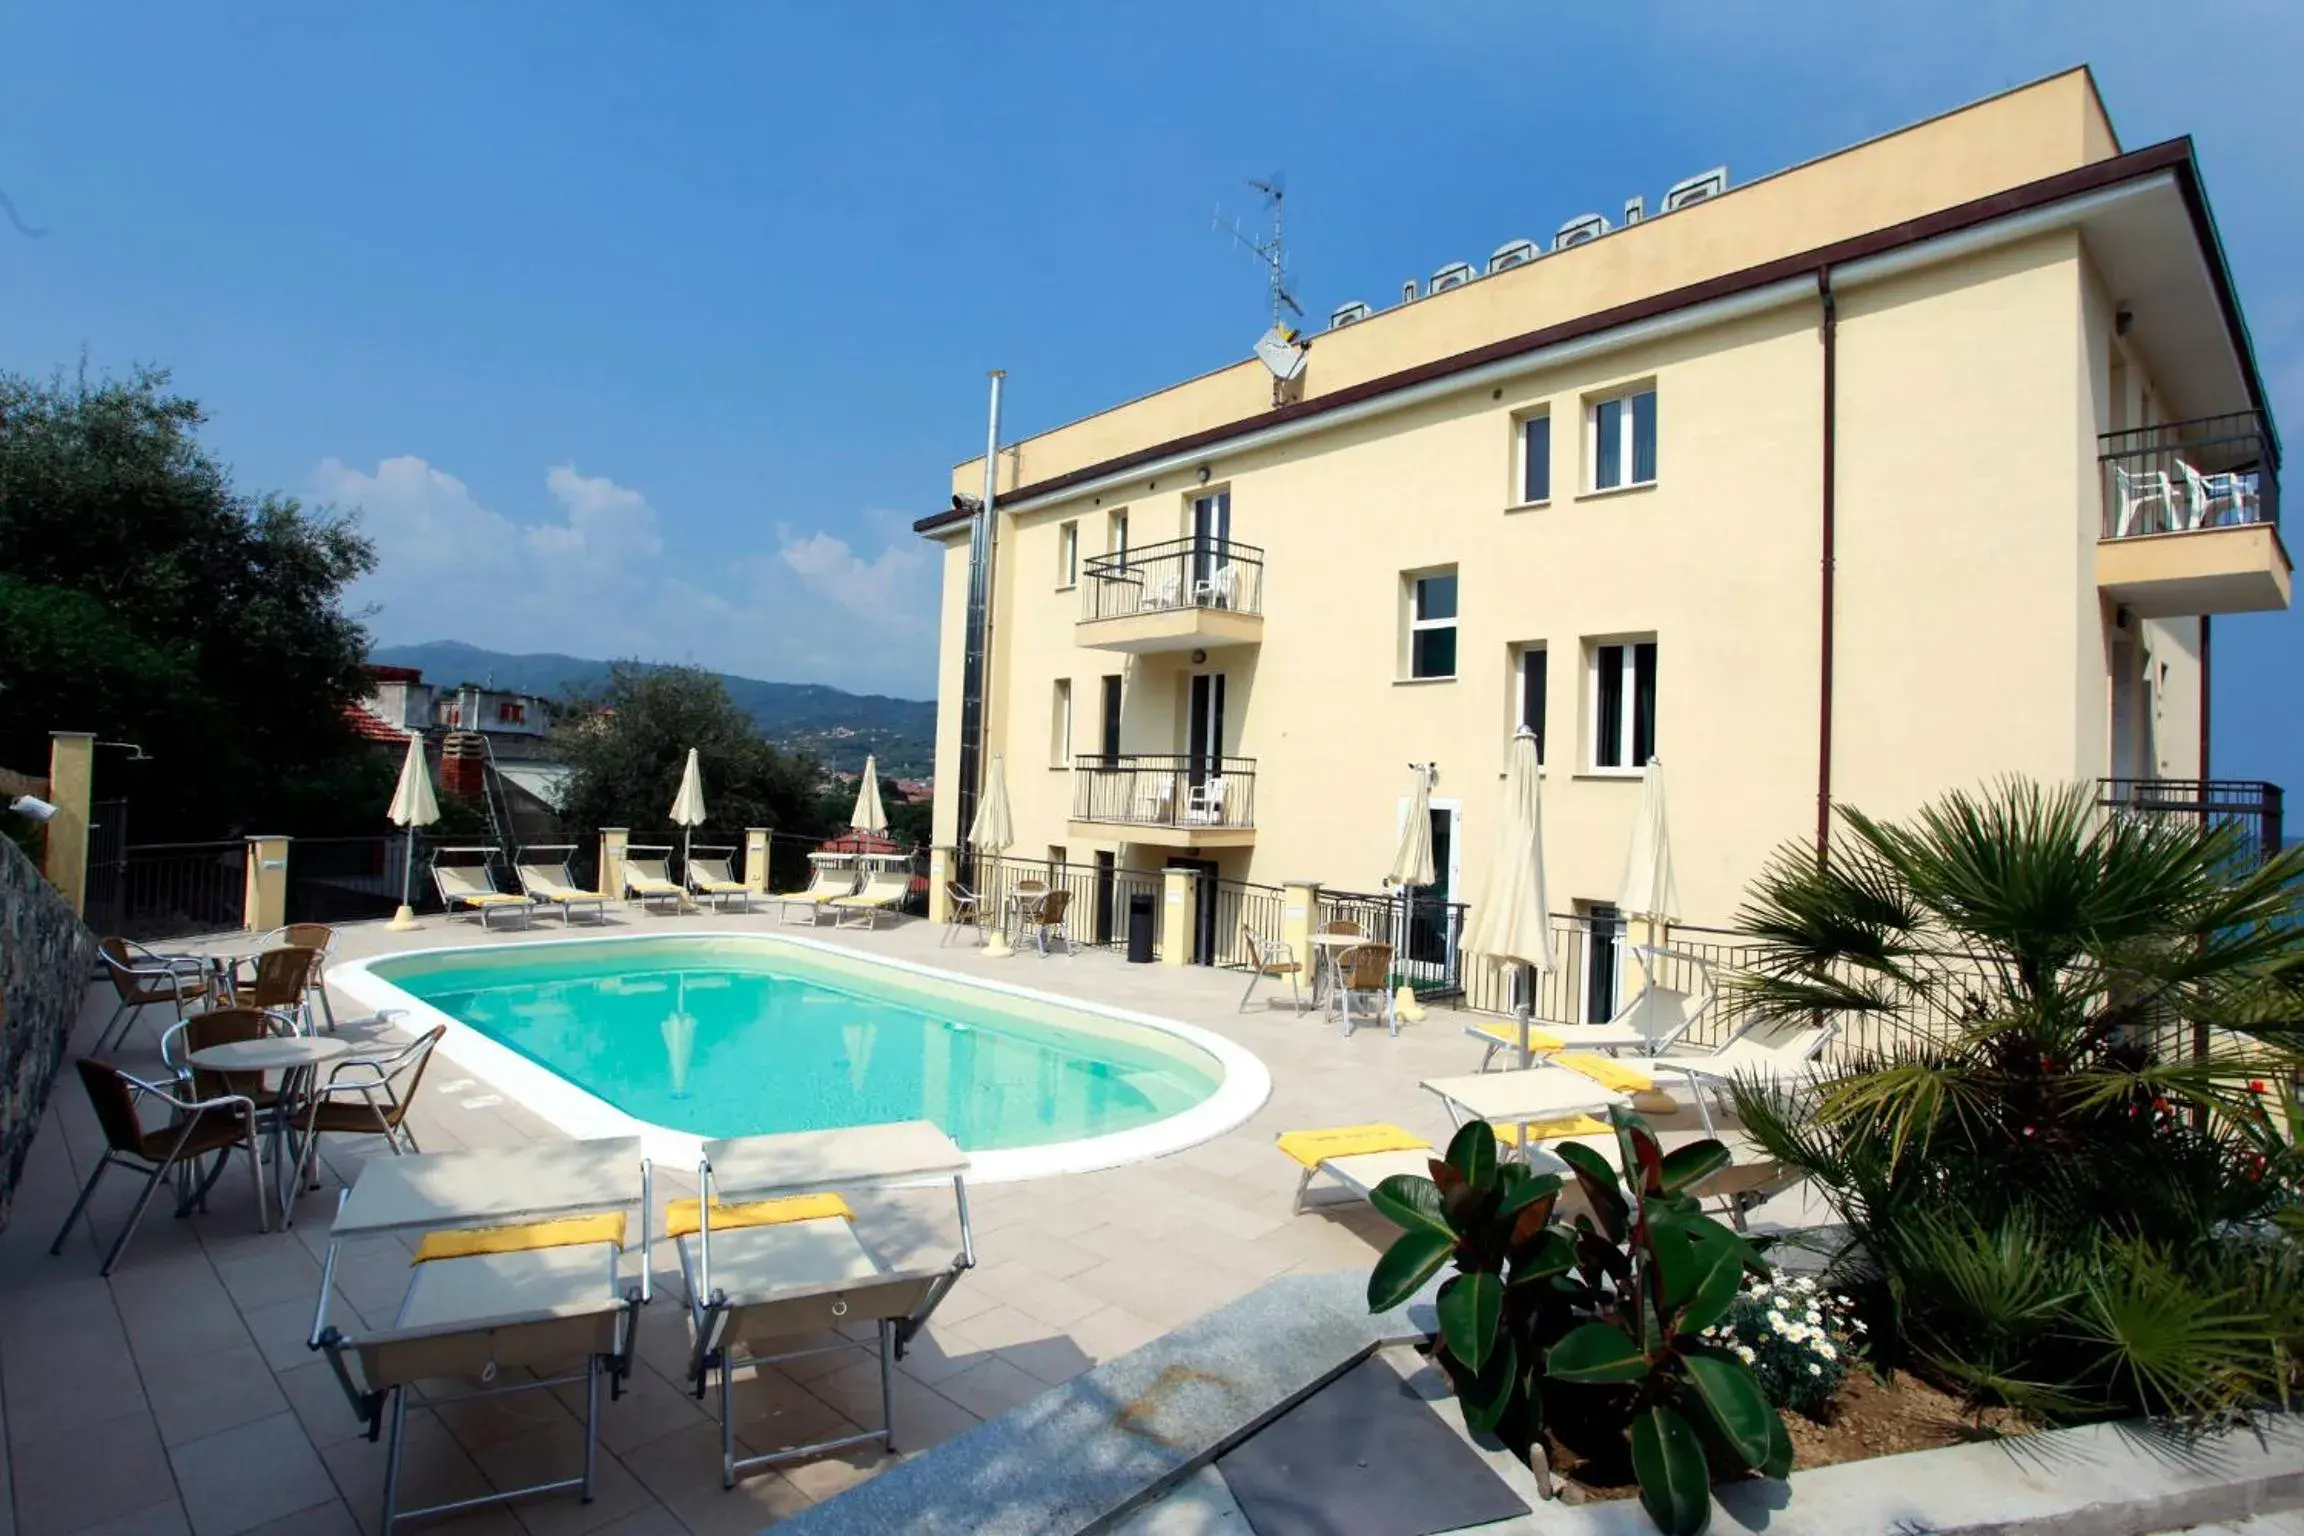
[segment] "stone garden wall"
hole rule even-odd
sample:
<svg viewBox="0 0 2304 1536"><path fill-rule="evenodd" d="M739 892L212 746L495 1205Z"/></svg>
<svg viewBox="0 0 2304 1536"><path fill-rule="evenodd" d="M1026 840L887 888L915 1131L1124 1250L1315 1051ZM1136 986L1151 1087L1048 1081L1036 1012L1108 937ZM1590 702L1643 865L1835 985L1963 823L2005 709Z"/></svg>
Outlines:
<svg viewBox="0 0 2304 1536"><path fill-rule="evenodd" d="M0 1228L5 1226L20 1173L66 1051L95 961L95 939L14 842L0 837Z"/></svg>

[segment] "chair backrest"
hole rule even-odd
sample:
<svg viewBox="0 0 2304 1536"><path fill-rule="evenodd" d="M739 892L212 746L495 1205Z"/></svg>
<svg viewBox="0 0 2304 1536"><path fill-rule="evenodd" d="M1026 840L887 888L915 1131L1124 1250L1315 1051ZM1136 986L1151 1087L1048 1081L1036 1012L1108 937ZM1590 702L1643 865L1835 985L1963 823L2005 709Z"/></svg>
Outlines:
<svg viewBox="0 0 2304 1536"><path fill-rule="evenodd" d="M270 1038L276 1034L275 1019L260 1009L252 1007L232 1007L194 1014L185 1021L181 1037L185 1056L221 1044ZM203 1100L223 1095L253 1096L262 1086L263 1072L234 1073L221 1072L193 1067L190 1072L194 1098Z"/></svg>
<svg viewBox="0 0 2304 1536"><path fill-rule="evenodd" d="M576 890L566 863L553 864L524 863L516 866L516 874L524 891L531 895L555 895Z"/></svg>
<svg viewBox="0 0 2304 1536"><path fill-rule="evenodd" d="M1069 889L1060 887L1044 893L1039 899L1032 920L1036 926L1049 927L1058 927L1064 924L1072 893Z"/></svg>
<svg viewBox="0 0 2304 1536"><path fill-rule="evenodd" d="M812 862L809 892L817 894L845 893L854 889L856 872L854 866L843 862L817 860Z"/></svg>
<svg viewBox="0 0 2304 1536"><path fill-rule="evenodd" d="M122 1000L134 998L142 989L137 978L130 973L137 967L127 940L114 936L108 936L99 941L98 952L110 981Z"/></svg>
<svg viewBox="0 0 2304 1536"><path fill-rule="evenodd" d="M978 901L976 894L968 889L955 879L948 879L945 884L946 896L956 907L963 906L974 907Z"/></svg>
<svg viewBox="0 0 2304 1536"><path fill-rule="evenodd" d="M1716 989L1711 963L1699 955L1663 947L1633 946L1634 957L1648 982L1618 1010L1611 1023L1634 1028L1643 1036L1650 1054L1660 1053L1687 1033L1715 1003ZM1686 991L1653 981L1659 962L1669 961L1693 974L1694 991Z"/></svg>
<svg viewBox="0 0 2304 1536"><path fill-rule="evenodd" d="M1244 919L1241 929L1243 944L1254 968L1261 974L1273 966L1291 962L1293 958L1282 941L1265 941Z"/></svg>
<svg viewBox="0 0 2304 1536"><path fill-rule="evenodd" d="M668 859L664 857L648 856L639 858L627 857L624 861L624 868L628 877L635 877L643 881L670 883L668 872Z"/></svg>
<svg viewBox="0 0 2304 1536"><path fill-rule="evenodd" d="M375 1072L375 1079L358 1079L381 1091L376 1108L385 1125L397 1130L413 1103L434 1050L447 1031L444 1025L436 1027L392 1055L342 1062L330 1072L330 1088L339 1088L337 1078L348 1071Z"/></svg>
<svg viewBox="0 0 2304 1536"><path fill-rule="evenodd" d="M321 950L290 945L264 951L256 957L253 984L244 997L255 1008L281 1008L299 1004L313 983L316 967L322 957Z"/></svg>
<svg viewBox="0 0 2304 1536"><path fill-rule="evenodd" d="M445 901L465 896L498 894L487 866L478 866L435 864L431 873Z"/></svg>
<svg viewBox="0 0 2304 1536"><path fill-rule="evenodd" d="M1384 943L1372 943L1348 948L1338 956L1338 967L1347 988L1353 991L1383 991L1389 986L1393 947Z"/></svg>
<svg viewBox="0 0 2304 1536"><path fill-rule="evenodd" d="M691 881L701 880L706 883L727 885L737 883L731 871L731 861L723 857L694 857L689 862L688 873Z"/></svg>
<svg viewBox="0 0 2304 1536"><path fill-rule="evenodd" d="M109 1063L83 1057L76 1062L76 1067L107 1145L112 1150L140 1157L144 1155L145 1135L135 1105L136 1087L126 1073Z"/></svg>
<svg viewBox="0 0 2304 1536"><path fill-rule="evenodd" d="M288 925L281 930L281 940L288 945L318 950L325 953L331 948L336 935L334 929L328 925L314 922L301 922Z"/></svg>
<svg viewBox="0 0 2304 1536"><path fill-rule="evenodd" d="M1327 934L1358 936L1365 936L1366 931L1360 923L1350 920L1338 919L1323 923L1319 932Z"/></svg>

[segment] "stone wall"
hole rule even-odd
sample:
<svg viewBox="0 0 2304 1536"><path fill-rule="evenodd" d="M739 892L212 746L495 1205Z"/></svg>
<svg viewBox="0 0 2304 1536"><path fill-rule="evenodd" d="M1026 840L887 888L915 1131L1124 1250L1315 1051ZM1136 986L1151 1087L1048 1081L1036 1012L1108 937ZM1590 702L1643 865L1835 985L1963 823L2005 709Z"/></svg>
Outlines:
<svg viewBox="0 0 2304 1536"><path fill-rule="evenodd" d="M67 1049L95 961L95 939L14 842L0 837L0 1228L5 1226L18 1178Z"/></svg>

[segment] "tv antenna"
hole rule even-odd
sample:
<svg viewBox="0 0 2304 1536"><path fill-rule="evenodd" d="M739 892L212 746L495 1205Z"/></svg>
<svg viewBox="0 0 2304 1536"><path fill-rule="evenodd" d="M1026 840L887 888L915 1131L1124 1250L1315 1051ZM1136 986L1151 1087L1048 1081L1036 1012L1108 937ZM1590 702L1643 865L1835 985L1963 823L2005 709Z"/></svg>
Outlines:
<svg viewBox="0 0 2304 1536"><path fill-rule="evenodd" d="M1271 324L1275 331L1286 329L1283 311L1302 317L1303 311L1288 286L1284 232L1285 184L1280 173L1246 183L1258 195L1271 218L1271 234L1260 237L1245 231L1236 217L1227 224L1219 205L1213 227L1229 233L1237 245L1247 250L1266 268L1269 287Z"/></svg>

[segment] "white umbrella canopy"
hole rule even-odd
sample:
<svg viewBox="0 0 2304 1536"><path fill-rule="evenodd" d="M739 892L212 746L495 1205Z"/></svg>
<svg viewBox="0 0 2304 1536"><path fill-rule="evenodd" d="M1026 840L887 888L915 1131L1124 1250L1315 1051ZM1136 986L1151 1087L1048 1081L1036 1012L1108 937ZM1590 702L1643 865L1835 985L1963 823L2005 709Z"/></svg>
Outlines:
<svg viewBox="0 0 2304 1536"><path fill-rule="evenodd" d="M403 931L417 927L412 910L413 864L416 847L414 828L436 823L440 813L424 754L422 735L410 732L405 760L386 816L392 824L410 829L406 842L403 902L387 927Z"/></svg>
<svg viewBox="0 0 2304 1536"><path fill-rule="evenodd" d="M1617 907L1625 916L1667 923L1678 920L1679 904L1667 823L1665 788L1660 760L1652 756L1644 767L1642 792Z"/></svg>
<svg viewBox="0 0 2304 1536"><path fill-rule="evenodd" d="M1429 886L1435 883L1436 875L1432 845L1430 799L1431 775L1427 767L1418 764L1414 767L1415 783L1410 804L1400 830L1400 841L1387 880L1392 885L1403 887Z"/></svg>
<svg viewBox="0 0 2304 1536"><path fill-rule="evenodd" d="M698 750L692 747L687 756L683 776L670 813L673 823L684 828L682 855L684 875L688 864L694 827L703 823L707 817L704 799Z"/></svg>
<svg viewBox="0 0 2304 1536"><path fill-rule="evenodd" d="M697 1022L685 1009L685 976L680 975L675 1010L662 1021L661 1030L666 1048L672 1096L676 1098L688 1097L687 1080L692 1063Z"/></svg>
<svg viewBox="0 0 2304 1536"><path fill-rule="evenodd" d="M973 822L968 834L968 843L978 852L997 855L1013 845L1014 837L1005 778L1004 760L996 755L990 767Z"/></svg>
<svg viewBox="0 0 2304 1536"><path fill-rule="evenodd" d="M1549 921L1542 835L1540 770L1534 734L1522 729L1511 744L1504 798L1505 841L1491 867L1466 940L1466 949L1492 965L1523 965L1541 973L1557 968ZM1527 1032L1530 1007L1520 1007L1522 1065L1528 1060Z"/></svg>
<svg viewBox="0 0 2304 1536"><path fill-rule="evenodd" d="M887 829L887 821L880 794L875 757L868 754L860 783L858 796L850 824L854 830L883 835Z"/></svg>

